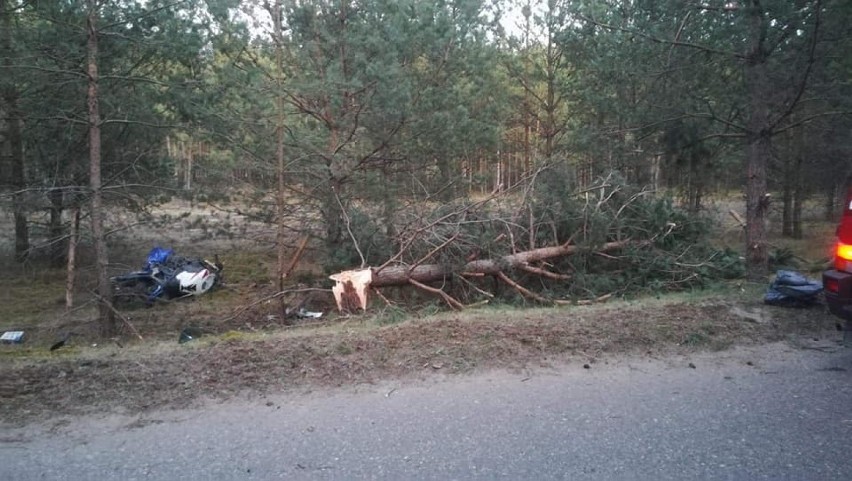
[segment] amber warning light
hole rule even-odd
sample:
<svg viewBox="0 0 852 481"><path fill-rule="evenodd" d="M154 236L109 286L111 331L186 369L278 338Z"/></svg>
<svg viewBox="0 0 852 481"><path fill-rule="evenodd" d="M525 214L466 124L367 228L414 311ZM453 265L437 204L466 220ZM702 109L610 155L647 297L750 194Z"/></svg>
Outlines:
<svg viewBox="0 0 852 481"><path fill-rule="evenodd" d="M840 242L836 243L835 262L835 269L842 271L849 271L848 264L852 259L852 245L845 244Z"/></svg>

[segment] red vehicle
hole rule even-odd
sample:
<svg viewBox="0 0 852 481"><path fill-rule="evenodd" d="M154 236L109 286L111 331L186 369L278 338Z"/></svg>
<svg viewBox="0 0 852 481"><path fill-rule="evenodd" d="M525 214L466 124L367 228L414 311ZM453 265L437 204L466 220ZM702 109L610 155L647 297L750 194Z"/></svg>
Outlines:
<svg viewBox="0 0 852 481"><path fill-rule="evenodd" d="M846 321L844 328L844 340L848 345L852 340L852 186L847 192L842 219L837 229L837 240L834 250L834 268L823 272L823 282L825 298L831 312L835 315Z"/></svg>

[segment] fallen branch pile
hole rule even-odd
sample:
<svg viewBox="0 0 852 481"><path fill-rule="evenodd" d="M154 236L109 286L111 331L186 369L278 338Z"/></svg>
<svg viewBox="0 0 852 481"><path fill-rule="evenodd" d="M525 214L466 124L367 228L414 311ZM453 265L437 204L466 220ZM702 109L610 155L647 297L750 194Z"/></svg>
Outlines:
<svg viewBox="0 0 852 481"><path fill-rule="evenodd" d="M667 199L654 197L650 191L632 189L611 175L594 186L574 193L550 192L554 185L533 180L523 193L500 205L485 207L494 197L475 203L439 206L432 215L415 212L394 242L399 250L381 266L341 272L330 277L338 282L334 289L340 311L366 309L368 292L374 291L386 302L392 302L378 289L395 286L410 286L439 297L451 308L460 310L469 305L478 305L497 296L501 285L527 299L544 304L600 302L630 289L668 290L689 288L710 277L728 275L731 255L714 250L706 241L706 226L701 220L677 210ZM550 182L552 176L540 176Z"/></svg>

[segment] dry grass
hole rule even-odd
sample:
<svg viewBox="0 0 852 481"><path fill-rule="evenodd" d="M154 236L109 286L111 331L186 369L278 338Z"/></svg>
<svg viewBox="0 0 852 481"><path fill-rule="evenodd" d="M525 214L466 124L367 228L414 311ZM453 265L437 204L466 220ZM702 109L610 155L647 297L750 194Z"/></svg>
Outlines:
<svg viewBox="0 0 852 481"><path fill-rule="evenodd" d="M151 408L188 405L200 399L230 397L236 394L314 386L351 384L435 373L467 373L483 369L535 367L573 360L585 363L623 354L659 355L672 352L725 348L736 343L770 342L802 334L822 336L835 322L823 309L797 310L770 308L750 300L754 293L729 290L723 295L683 296L598 306L524 310L485 308L460 314L448 313L381 327L374 318L366 317L319 326L256 332L231 331L179 346L174 338L167 342L145 342L123 348L110 344L93 347L79 345L52 353L35 347L26 352L7 347L1 350L8 385L1 394L3 419L21 421L50 415L110 411L134 412ZM752 313L754 318L743 317L742 312Z"/></svg>

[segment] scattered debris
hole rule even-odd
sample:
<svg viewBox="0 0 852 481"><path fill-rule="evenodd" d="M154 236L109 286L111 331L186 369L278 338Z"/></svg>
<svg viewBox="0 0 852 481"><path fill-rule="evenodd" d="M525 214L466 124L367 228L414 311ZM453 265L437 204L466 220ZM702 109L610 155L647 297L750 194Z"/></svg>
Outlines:
<svg viewBox="0 0 852 481"><path fill-rule="evenodd" d="M695 369L696 369L696 365L694 363L690 362L688 365L690 368Z"/></svg>
<svg viewBox="0 0 852 481"><path fill-rule="evenodd" d="M583 368L586 369L590 369L591 365L587 363L583 365Z"/></svg>
<svg viewBox="0 0 852 481"><path fill-rule="evenodd" d="M300 318L309 318L318 319L323 316L323 312L318 312L308 311L304 308L300 308L296 313L296 316Z"/></svg>
<svg viewBox="0 0 852 481"><path fill-rule="evenodd" d="M204 334L200 328L192 327L187 327L182 330L179 337L179 343L181 344L192 341L200 337Z"/></svg>
<svg viewBox="0 0 852 481"><path fill-rule="evenodd" d="M25 331L6 331L0 336L0 340L4 343L11 344L21 344L24 340Z"/></svg>

